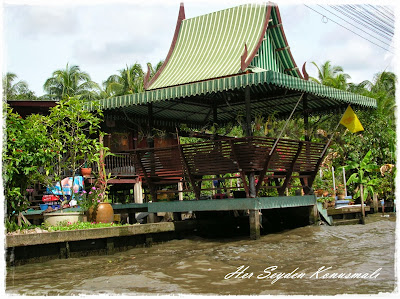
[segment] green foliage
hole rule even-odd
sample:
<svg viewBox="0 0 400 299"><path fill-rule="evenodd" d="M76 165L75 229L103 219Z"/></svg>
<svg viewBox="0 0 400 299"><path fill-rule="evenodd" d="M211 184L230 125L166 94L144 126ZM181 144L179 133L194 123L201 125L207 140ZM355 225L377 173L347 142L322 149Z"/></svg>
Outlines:
<svg viewBox="0 0 400 299"><path fill-rule="evenodd" d="M48 118L38 115L32 115L24 119L16 113L5 103L6 125L5 131L6 135L5 142L3 146L3 176L5 192L6 206L6 214L9 221L14 214L18 215L22 211L26 210L28 203L26 197L26 189L32 184L36 182L43 182L45 177L43 170L49 163L52 157L52 153L49 149L51 142L47 134Z"/></svg>
<svg viewBox="0 0 400 299"><path fill-rule="evenodd" d="M333 197L318 197L317 200L318 202L322 202L322 203L326 202L330 202L335 201L335 198Z"/></svg>
<svg viewBox="0 0 400 299"><path fill-rule="evenodd" d="M3 78L2 80L3 86L3 97L6 101L11 100L37 100L37 98L34 93L30 90L29 89L28 84L24 81L19 81L15 83L12 83L18 78L16 74L8 72Z"/></svg>
<svg viewBox="0 0 400 299"><path fill-rule="evenodd" d="M100 110L93 112L84 109L84 102L77 97L67 97L59 102L56 106L50 109L48 133L50 143L49 147L53 155L53 163L45 168L49 184L60 183L61 187L61 180L66 177L65 170L69 171L68 176L72 176L73 181L75 175L83 165L94 162L99 160L100 150L103 147L98 138L98 134L101 134L100 129L100 125L103 115Z"/></svg>
<svg viewBox="0 0 400 299"><path fill-rule="evenodd" d="M68 97L81 96L87 100L90 100L99 98L100 88L96 82L92 81L89 74L80 70L79 66L74 65L70 67L68 63L65 69L61 69L54 71L51 77L46 80L43 87L46 92L45 98L53 100L60 100L64 99Z"/></svg>
<svg viewBox="0 0 400 299"><path fill-rule="evenodd" d="M49 232L56 231L68 231L72 230L89 229L96 228L115 227L119 227L123 226L122 224L110 223L97 223L91 222L93 223L87 222L81 222L71 223L67 221L64 221L59 223L55 226L48 226L45 224L42 225L42 228L48 230Z"/></svg>
<svg viewBox="0 0 400 299"><path fill-rule="evenodd" d="M103 86L105 93L106 97L116 96L137 93L144 92L144 80L145 74L140 64L136 63L118 71L120 73L113 75L109 76L106 81L103 82ZM150 71L150 78L152 78L162 65L162 60L154 68L151 63L147 63L148 68Z"/></svg>
<svg viewBox="0 0 400 299"><path fill-rule="evenodd" d="M364 199L367 199L368 195L373 195L374 191L374 186L376 186L378 182L375 176L379 168L376 164L372 163L372 153L373 152L369 151L360 162L349 160L346 164L345 169L353 172L347 181L347 185L353 184L353 183L359 186L362 184L364 188L363 193ZM359 187L358 190L354 196L355 199L360 197L361 190Z"/></svg>

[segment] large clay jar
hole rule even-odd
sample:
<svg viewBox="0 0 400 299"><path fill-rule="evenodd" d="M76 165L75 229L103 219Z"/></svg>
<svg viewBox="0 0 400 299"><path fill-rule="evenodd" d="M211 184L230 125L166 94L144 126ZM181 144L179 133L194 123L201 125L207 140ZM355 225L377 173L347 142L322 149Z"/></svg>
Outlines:
<svg viewBox="0 0 400 299"><path fill-rule="evenodd" d="M114 221L114 212L112 207L110 203L99 203L98 207L97 208L95 218L97 223L110 223Z"/></svg>

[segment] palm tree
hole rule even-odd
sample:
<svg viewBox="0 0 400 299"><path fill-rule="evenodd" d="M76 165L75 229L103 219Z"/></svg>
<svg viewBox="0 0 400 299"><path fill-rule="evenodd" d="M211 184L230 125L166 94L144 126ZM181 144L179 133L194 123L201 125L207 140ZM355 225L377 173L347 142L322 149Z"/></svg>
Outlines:
<svg viewBox="0 0 400 299"><path fill-rule="evenodd" d="M318 79L314 78L315 77L310 77L311 80L320 84L332 87L339 89L346 90L347 88L347 80L351 78L347 73L343 73L343 68L340 66L332 66L330 61L327 61L319 67L315 62L312 62L318 70Z"/></svg>
<svg viewBox="0 0 400 299"><path fill-rule="evenodd" d="M107 80L103 82L104 89L108 95L112 96L116 96L136 93L144 91L143 85L143 81L144 75L141 65L137 63L133 64L135 65L130 66L123 69L119 70L119 74L109 76Z"/></svg>
<svg viewBox="0 0 400 299"><path fill-rule="evenodd" d="M18 77L16 74L8 72L3 78L2 80L3 86L3 98L6 100L33 100L37 99L33 92L29 90L28 85L25 81L19 81L15 83L13 83Z"/></svg>
<svg viewBox="0 0 400 299"><path fill-rule="evenodd" d="M43 87L47 94L44 96L51 99L60 100L64 98L76 96L85 98L87 100L95 99L99 97L100 88L96 82L92 81L89 74L80 70L79 66L74 65L70 67L68 63L65 69L60 69L53 72L52 77L48 78L45 83Z"/></svg>
<svg viewBox="0 0 400 299"><path fill-rule="evenodd" d="M136 63L135 64L125 68L118 71L119 74L109 76L107 80L103 82L104 94L108 97L130 94L138 93L144 91L144 78L145 74L140 64ZM151 63L147 63L147 65L150 70L150 78L152 78L162 65L163 61L157 63L156 67L153 67Z"/></svg>

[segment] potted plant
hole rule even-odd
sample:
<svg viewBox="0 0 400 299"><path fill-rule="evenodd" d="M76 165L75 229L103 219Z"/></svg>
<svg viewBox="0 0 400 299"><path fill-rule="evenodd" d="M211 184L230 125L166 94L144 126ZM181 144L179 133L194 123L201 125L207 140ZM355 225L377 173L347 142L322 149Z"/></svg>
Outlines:
<svg viewBox="0 0 400 299"><path fill-rule="evenodd" d="M97 156L98 174L98 178L90 189L85 194L86 196L83 202L83 209L87 211L88 220L92 222L103 223L109 223L113 222L114 218L114 212L112 207L111 202L108 198L108 191L109 187L108 182L111 178L111 173L107 174L105 169L104 158L107 156L112 155L107 147L102 146L102 142L100 142L99 149L99 155ZM102 140L103 135L102 133L100 139Z"/></svg>
<svg viewBox="0 0 400 299"><path fill-rule="evenodd" d="M344 200L345 198L345 186L342 184L338 183L336 186L336 193L338 200Z"/></svg>
<svg viewBox="0 0 400 299"><path fill-rule="evenodd" d="M89 167L87 157L87 153L85 153L85 157L84 161L80 170L82 176L85 177L89 177L91 175L92 169L93 168Z"/></svg>
<svg viewBox="0 0 400 299"><path fill-rule="evenodd" d="M335 205L335 199L332 197L319 197L321 198L317 198L317 201L322 203L325 210L326 209L330 207L334 207Z"/></svg>

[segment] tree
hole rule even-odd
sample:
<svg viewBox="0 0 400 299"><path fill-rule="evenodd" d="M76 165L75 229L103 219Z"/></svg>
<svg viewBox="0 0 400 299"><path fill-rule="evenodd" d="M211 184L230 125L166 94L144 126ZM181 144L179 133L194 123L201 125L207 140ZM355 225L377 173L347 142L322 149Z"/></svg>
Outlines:
<svg viewBox="0 0 400 299"><path fill-rule="evenodd" d="M347 181L347 186L354 183L357 185L358 189L353 198L357 198L361 196L361 190L360 186L362 185L364 186L363 193L364 198L367 199L368 195L373 195L374 191L374 187L378 182L374 174L380 169L372 160L374 159L371 156L372 152L368 151L366 155L362 159L360 162L352 161L348 161L345 169L353 172Z"/></svg>
<svg viewBox="0 0 400 299"><path fill-rule="evenodd" d="M102 145L99 140L100 129L100 125L103 115L100 110L93 112L84 109L85 103L81 101L78 97L67 97L62 100L54 107L50 109L48 133L50 142L49 148L53 154L53 163L47 167L46 173L49 177L48 184L58 183L62 187L62 180L66 177L72 177L73 183L75 175L86 162L90 162L98 161ZM62 188L61 190L64 200L67 199Z"/></svg>
<svg viewBox="0 0 400 299"><path fill-rule="evenodd" d="M330 61L327 61L319 67L315 62L312 62L318 71L318 79L314 78L315 77L310 77L311 80L320 84L321 84L339 89L346 90L347 88L347 80L351 78L348 74L343 73L343 68L340 66L332 66Z"/></svg>
<svg viewBox="0 0 400 299"><path fill-rule="evenodd" d="M3 174L6 205L6 210L7 220L10 221L16 216L18 216L18 222L21 223L21 212L27 209L29 203L26 196L28 187L35 183L39 183L44 182L44 169L46 165L51 163L52 154L49 148L51 144L47 134L48 119L44 116L33 114L24 119L10 108L9 105L5 104L6 114L5 128L6 136L6 142L3 148Z"/></svg>
<svg viewBox="0 0 400 299"><path fill-rule="evenodd" d="M35 100L37 99L34 93L30 90L29 89L28 84L24 81L19 81L15 83L13 83L18 77L16 74L8 72L3 78L2 80L3 86L3 98L6 100Z"/></svg>
<svg viewBox="0 0 400 299"><path fill-rule="evenodd" d="M118 71L120 73L113 75L109 76L107 80L103 82L104 94L108 97L117 96L142 92L144 91L144 78L145 74L140 64L136 63L135 64L125 68ZM154 69L151 63L147 63L151 73L149 78L152 78L162 65L163 61L159 61Z"/></svg>
<svg viewBox="0 0 400 299"><path fill-rule="evenodd" d="M144 75L141 65L137 63L133 64L135 65L130 66L123 69L119 70L119 74L109 76L109 77L103 84L106 94L109 94L111 96L116 96L137 93L144 91L143 83Z"/></svg>
<svg viewBox="0 0 400 299"><path fill-rule="evenodd" d="M88 73L81 71L79 67L75 65L70 67L68 63L65 69L60 69L53 72L52 77L48 78L45 83L43 87L47 93L44 97L56 100L61 100L65 98L70 97L80 96L87 100L97 99L100 91L100 88L96 82L92 81Z"/></svg>

